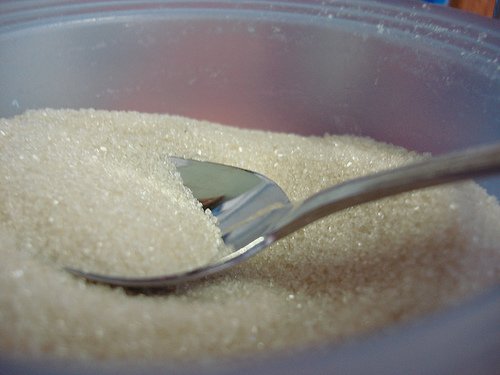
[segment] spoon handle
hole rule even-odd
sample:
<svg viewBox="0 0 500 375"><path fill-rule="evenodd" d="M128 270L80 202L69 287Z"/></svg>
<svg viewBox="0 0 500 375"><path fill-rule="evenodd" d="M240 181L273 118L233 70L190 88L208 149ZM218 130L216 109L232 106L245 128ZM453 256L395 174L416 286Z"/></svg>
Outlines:
<svg viewBox="0 0 500 375"><path fill-rule="evenodd" d="M457 181L500 173L500 143L434 157L398 168L384 171L352 180L321 191L294 207L277 225L270 235L275 241L304 226L323 217L346 208L413 190Z"/></svg>

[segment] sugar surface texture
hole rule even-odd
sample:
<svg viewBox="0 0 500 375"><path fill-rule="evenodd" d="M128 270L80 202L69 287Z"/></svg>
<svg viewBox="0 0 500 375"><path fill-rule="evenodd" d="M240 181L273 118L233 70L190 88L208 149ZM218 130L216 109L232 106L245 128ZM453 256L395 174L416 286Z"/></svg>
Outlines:
<svg viewBox="0 0 500 375"><path fill-rule="evenodd" d="M87 110L43 110L0 121L0 348L0 352L15 356L99 359L152 359L166 361L200 361L294 350L327 342L337 342L443 308L500 281L500 209L497 201L472 182L405 194L340 212L296 232L228 273L169 293L131 294L121 289L86 283L61 270L62 264L112 272L145 275L190 268L226 251L209 214L205 214L183 185L166 155L221 162L257 171L275 180L293 200L299 200L323 188L357 176L407 163L422 156L365 138L342 136L309 137L238 129L174 116Z"/></svg>
<svg viewBox="0 0 500 375"><path fill-rule="evenodd" d="M5 223L17 233L18 247L53 260L63 266L73 266L96 272L133 276L161 274L182 271L205 264L223 250L220 233L182 182L173 164L154 138L139 129L108 125L105 119L85 122L58 117L48 122L37 120L13 121L2 127L3 137L0 170L3 180L0 188L2 196L2 212ZM179 222L188 222L196 229L188 232L179 230Z"/></svg>

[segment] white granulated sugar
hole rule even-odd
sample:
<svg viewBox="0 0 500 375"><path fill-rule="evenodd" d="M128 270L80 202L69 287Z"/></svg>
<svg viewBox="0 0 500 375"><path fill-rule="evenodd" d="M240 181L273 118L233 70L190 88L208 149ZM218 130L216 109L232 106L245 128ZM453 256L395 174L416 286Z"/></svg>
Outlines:
<svg viewBox="0 0 500 375"><path fill-rule="evenodd" d="M168 293L130 294L121 289L87 283L66 273L61 265L71 265L96 271L135 275L150 275L194 267L225 252L217 227L185 188L166 155L222 162L257 171L275 180L293 200L301 199L321 189L348 179L409 162L421 156L402 149L363 138L342 136L308 137L238 129L178 117L123 112L46 110L29 112L22 116L0 120L0 338L0 352L17 356L104 359L206 360L297 349L326 342L336 342L449 306L500 280L500 209L497 201L472 182L400 195L340 212L300 230L230 272Z"/></svg>
<svg viewBox="0 0 500 375"><path fill-rule="evenodd" d="M0 173L4 178L0 187L2 202L1 212L4 223L16 233L19 248L47 258L62 265L79 267L91 271L131 276L161 274L187 270L206 263L217 256L222 247L221 234L202 210L201 205L184 186L172 162L168 158L170 148L158 142L155 128L117 121L108 116L90 116L86 119L80 116L49 112L30 115L6 122L2 129L5 135L1 140ZM181 230L179 223L190 224L190 231Z"/></svg>

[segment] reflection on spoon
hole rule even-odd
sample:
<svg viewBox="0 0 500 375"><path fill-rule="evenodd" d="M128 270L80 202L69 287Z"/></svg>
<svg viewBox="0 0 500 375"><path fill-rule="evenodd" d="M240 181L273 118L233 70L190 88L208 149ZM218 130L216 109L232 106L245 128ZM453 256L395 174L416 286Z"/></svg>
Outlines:
<svg viewBox="0 0 500 375"><path fill-rule="evenodd" d="M185 185L190 188L196 198L216 216L226 244L235 251L214 263L183 273L151 277L130 278L89 273L72 268L65 268L71 273L87 280L116 286L146 288L171 286L198 279L231 268L285 236L325 216L353 206L409 191L450 182L500 173L500 143L445 155L348 181L321 191L302 202L292 204L279 186L267 177L255 172L220 164L172 157Z"/></svg>

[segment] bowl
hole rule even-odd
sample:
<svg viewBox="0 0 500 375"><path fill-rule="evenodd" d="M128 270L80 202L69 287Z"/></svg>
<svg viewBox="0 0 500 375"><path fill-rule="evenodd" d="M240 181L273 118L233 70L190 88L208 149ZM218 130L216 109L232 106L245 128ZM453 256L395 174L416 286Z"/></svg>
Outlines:
<svg viewBox="0 0 500 375"><path fill-rule="evenodd" d="M422 152L438 153L500 140L500 30L498 21L416 1L341 0L335 1L222 1L4 1L0 6L0 117L9 117L34 108L89 108L177 114L241 127L317 135L327 133L364 135ZM209 364L202 367L205 373L244 374L263 372L270 374L326 372L351 373L425 373L429 374L494 373L499 367L500 286L496 286L453 308L338 345L324 345L290 356L278 354L270 358ZM166 372L189 374L199 371L198 365L180 367L163 363L145 363L42 361L6 358L0 355L0 369L6 373L121 373L126 374ZM500 178L479 181L491 194L500 197Z"/></svg>

